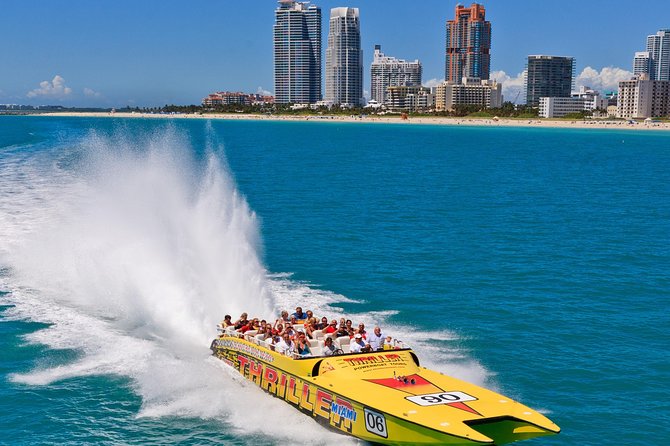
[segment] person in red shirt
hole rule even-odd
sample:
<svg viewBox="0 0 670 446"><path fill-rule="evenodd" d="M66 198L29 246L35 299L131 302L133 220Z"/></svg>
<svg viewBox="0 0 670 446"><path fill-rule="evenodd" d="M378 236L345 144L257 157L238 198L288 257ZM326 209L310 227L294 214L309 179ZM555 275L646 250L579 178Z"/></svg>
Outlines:
<svg viewBox="0 0 670 446"><path fill-rule="evenodd" d="M333 319L330 323L323 331L326 334L331 334L336 332L337 330L337 320Z"/></svg>

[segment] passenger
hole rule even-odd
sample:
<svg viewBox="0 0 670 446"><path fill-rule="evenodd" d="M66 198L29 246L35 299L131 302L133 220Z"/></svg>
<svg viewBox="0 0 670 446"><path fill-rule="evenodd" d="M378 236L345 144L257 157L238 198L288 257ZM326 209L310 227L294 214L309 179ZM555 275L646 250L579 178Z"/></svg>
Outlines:
<svg viewBox="0 0 670 446"><path fill-rule="evenodd" d="M259 338L262 341L267 341L268 339L272 339L273 335L272 327L268 324L266 324L265 329Z"/></svg>
<svg viewBox="0 0 670 446"><path fill-rule="evenodd" d="M296 334L296 331L295 331L290 323L286 323L284 329L283 334L287 334L292 338L294 338Z"/></svg>
<svg viewBox="0 0 670 446"><path fill-rule="evenodd" d="M354 337L354 341L350 345L350 353L370 352L371 350L370 344L365 343L360 333L356 333Z"/></svg>
<svg viewBox="0 0 670 446"><path fill-rule="evenodd" d="M347 319L345 323L348 329L349 329L353 330L352 321L353 320Z"/></svg>
<svg viewBox="0 0 670 446"><path fill-rule="evenodd" d="M296 307L296 312L291 315L291 316L296 318L298 320L303 320L307 319L307 314L303 313L302 308L300 307Z"/></svg>
<svg viewBox="0 0 670 446"><path fill-rule="evenodd" d="M279 323L273 331L273 334L280 336L283 336L284 332L284 326L280 323Z"/></svg>
<svg viewBox="0 0 670 446"><path fill-rule="evenodd" d="M290 319L290 321L291 325L295 325L299 323L299 321L295 316L291 316Z"/></svg>
<svg viewBox="0 0 670 446"><path fill-rule="evenodd" d="M383 335L379 326L375 326L373 333L368 334L367 341L370 345L373 351L381 350L383 347L384 339L384 335Z"/></svg>
<svg viewBox="0 0 670 446"><path fill-rule="evenodd" d="M332 334L337 332L337 320L333 319L330 323L323 331L326 334Z"/></svg>
<svg viewBox="0 0 670 446"><path fill-rule="evenodd" d="M383 349L386 350L390 350L394 349L393 341L391 336L387 336L384 341L383 345Z"/></svg>
<svg viewBox="0 0 670 446"><path fill-rule="evenodd" d="M363 339L367 339L367 333L365 330L365 325L362 323L360 323L358 327L357 333L361 334L361 335Z"/></svg>
<svg viewBox="0 0 670 446"><path fill-rule="evenodd" d="M340 324L340 325L336 333L336 337L349 336L349 332L344 324Z"/></svg>
<svg viewBox="0 0 670 446"><path fill-rule="evenodd" d="M326 356L330 356L340 354L344 353L342 351L342 350L336 348L336 347L332 338L330 337L326 337L324 341L323 355Z"/></svg>
<svg viewBox="0 0 670 446"><path fill-rule="evenodd" d="M240 318L234 323L234 330L238 330L249 322L247 318L248 316L246 312L241 314Z"/></svg>
<svg viewBox="0 0 670 446"><path fill-rule="evenodd" d="M221 326L224 328L234 325L232 321L231 320L231 315L226 315L225 314L224 319L221 323Z"/></svg>
<svg viewBox="0 0 670 446"><path fill-rule="evenodd" d="M310 319L314 317L313 312L310 310L308 310L306 311L307 319Z"/></svg>
<svg viewBox="0 0 670 446"><path fill-rule="evenodd" d="M288 322L290 322L288 313L286 310L282 310L280 314L280 318L275 321L275 326L280 323L284 324Z"/></svg>
<svg viewBox="0 0 670 446"><path fill-rule="evenodd" d="M283 354L288 356L292 356L295 352L295 343L291 339L288 333L285 333L280 341L275 345L275 349L278 353Z"/></svg>
<svg viewBox="0 0 670 446"><path fill-rule="evenodd" d="M259 322L257 318L253 318L255 319L250 320L246 325L237 330L239 333L243 333L243 334L249 331L256 330L260 328Z"/></svg>
<svg viewBox="0 0 670 446"><path fill-rule="evenodd" d="M307 319L307 320L304 324L304 329L305 333L309 339L314 339L314 337L313 333L316 329L314 327L316 323L316 319L312 317L313 318Z"/></svg>
<svg viewBox="0 0 670 446"><path fill-rule="evenodd" d="M311 352L310 347L304 335L300 335L298 340L297 351L299 355L304 356L311 355Z"/></svg>
<svg viewBox="0 0 670 446"><path fill-rule="evenodd" d="M328 320L326 317L322 317L320 322L314 327L317 329L322 330L328 327Z"/></svg>

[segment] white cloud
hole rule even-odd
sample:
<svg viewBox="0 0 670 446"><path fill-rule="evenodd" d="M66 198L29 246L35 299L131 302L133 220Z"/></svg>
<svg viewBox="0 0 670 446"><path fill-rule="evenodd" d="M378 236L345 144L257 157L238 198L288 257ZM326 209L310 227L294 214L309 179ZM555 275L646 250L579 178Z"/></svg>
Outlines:
<svg viewBox="0 0 670 446"><path fill-rule="evenodd" d="M269 91L264 89L260 86L259 86L256 93L265 96L270 96L273 94Z"/></svg>
<svg viewBox="0 0 670 446"><path fill-rule="evenodd" d="M427 81L423 82L423 86L428 87L430 88L435 87L443 83L444 81L444 79L440 79L434 78Z"/></svg>
<svg viewBox="0 0 670 446"><path fill-rule="evenodd" d="M576 87L585 86L598 91L602 91L617 90L619 81L627 80L631 78L633 74L632 72L616 67L604 67L599 72L595 69L589 66L584 69L576 78Z"/></svg>
<svg viewBox="0 0 670 446"><path fill-rule="evenodd" d="M495 80L502 85L502 92L505 101L510 101L516 103L524 103L526 98L524 93L525 87L525 76L526 72L525 70L514 77L510 76L505 71L499 70L501 71L495 71L490 73L490 79Z"/></svg>
<svg viewBox="0 0 670 446"><path fill-rule="evenodd" d="M60 75L56 75L51 82L47 81L42 81L40 84L40 88L35 89L27 93L27 96L31 98L38 97L64 98L72 93L72 89L66 86L65 85L65 81Z"/></svg>
<svg viewBox="0 0 670 446"><path fill-rule="evenodd" d="M84 95L90 98L98 98L102 97L102 94L101 93L87 87L83 89L83 91Z"/></svg>

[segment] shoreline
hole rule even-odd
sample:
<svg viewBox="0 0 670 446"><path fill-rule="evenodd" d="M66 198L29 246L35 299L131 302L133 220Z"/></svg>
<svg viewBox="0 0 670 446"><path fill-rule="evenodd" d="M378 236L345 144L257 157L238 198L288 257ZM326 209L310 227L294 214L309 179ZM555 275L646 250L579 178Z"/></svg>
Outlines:
<svg viewBox="0 0 670 446"><path fill-rule="evenodd" d="M653 130L670 130L670 122L637 122L633 125L627 121L545 120L536 118L531 119L493 118L417 117L411 117L403 121L400 116L367 116L363 117L330 115L324 116L257 115L251 114L157 114L130 112L117 112L113 113L101 112L55 112L53 113L27 114L21 116L40 116L120 118L193 119L237 120L305 122L373 123L412 125L433 125L502 127L541 128L598 129Z"/></svg>

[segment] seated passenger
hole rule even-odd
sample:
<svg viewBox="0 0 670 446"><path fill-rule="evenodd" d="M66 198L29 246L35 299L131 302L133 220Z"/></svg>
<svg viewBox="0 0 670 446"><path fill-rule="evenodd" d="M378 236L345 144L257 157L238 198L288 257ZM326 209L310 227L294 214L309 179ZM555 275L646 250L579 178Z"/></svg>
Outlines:
<svg viewBox="0 0 670 446"><path fill-rule="evenodd" d="M315 326L316 329L322 330L328 327L328 320L326 317L322 317L320 322L317 324Z"/></svg>
<svg viewBox="0 0 670 446"><path fill-rule="evenodd" d="M265 341L272 338L273 335L272 328L269 324L267 324L264 330L258 334L257 333L257 338L262 341Z"/></svg>
<svg viewBox="0 0 670 446"><path fill-rule="evenodd" d="M311 352L309 344L308 344L304 335L301 335L298 340L297 351L299 355L304 356L311 355Z"/></svg>
<svg viewBox="0 0 670 446"><path fill-rule="evenodd" d="M222 328L226 328L233 325L233 323L231 320L231 315L226 315L225 314L224 319L221 323Z"/></svg>
<svg viewBox="0 0 670 446"><path fill-rule="evenodd" d="M300 307L296 307L296 312L291 315L291 316L296 318L298 320L302 320L307 319L307 314L303 313L302 308Z"/></svg>
<svg viewBox="0 0 670 446"><path fill-rule="evenodd" d="M307 319L310 319L314 317L313 312L311 310L307 310L306 313Z"/></svg>
<svg viewBox="0 0 670 446"><path fill-rule="evenodd" d="M330 323L323 331L326 334L332 334L336 332L337 332L337 320L333 319Z"/></svg>
<svg viewBox="0 0 670 446"><path fill-rule="evenodd" d="M336 337L347 336L349 336L349 332L344 324L340 324L340 325L337 331L336 332Z"/></svg>
<svg viewBox="0 0 670 446"><path fill-rule="evenodd" d="M292 338L297 334L290 323L286 323L284 329L283 334L287 334Z"/></svg>
<svg viewBox="0 0 670 446"><path fill-rule="evenodd" d="M239 329L248 323L248 319L247 318L248 316L246 312L244 313L242 313L240 317L234 324L234 329L237 330Z"/></svg>
<svg viewBox="0 0 670 446"><path fill-rule="evenodd" d="M361 333L356 333L354 337L354 341L350 345L350 353L370 352L371 348L369 344L366 344L362 337Z"/></svg>
<svg viewBox="0 0 670 446"><path fill-rule="evenodd" d="M365 325L362 323L360 323L356 332L360 334L362 334L361 335L363 339L367 339L367 333L365 330Z"/></svg>
<svg viewBox="0 0 670 446"><path fill-rule="evenodd" d="M375 326L373 333L368 334L367 341L370 345L373 351L380 350L383 348L384 336L379 326Z"/></svg>
<svg viewBox="0 0 670 446"><path fill-rule="evenodd" d="M387 336L384 341L383 345L383 349L386 350L390 350L394 349L393 341L391 336Z"/></svg>
<svg viewBox="0 0 670 446"><path fill-rule="evenodd" d="M275 321L275 328L278 324L283 323L281 324L289 322L289 316L287 311L286 310L282 310L280 316L280 318Z"/></svg>
<svg viewBox="0 0 670 446"><path fill-rule="evenodd" d="M314 327L316 323L316 322L315 318L309 318L311 319L307 319L303 326L304 328L305 333L309 339L314 339L314 337L313 333L316 329Z"/></svg>
<svg viewBox="0 0 670 446"><path fill-rule="evenodd" d="M295 353L295 344L286 332L283 336L282 340L275 344L275 351L279 353L284 355L291 356Z"/></svg>
<svg viewBox="0 0 670 446"><path fill-rule="evenodd" d="M326 356L330 356L339 354L343 354L341 349L337 349L332 338L330 337L326 337L324 342L323 355Z"/></svg>

